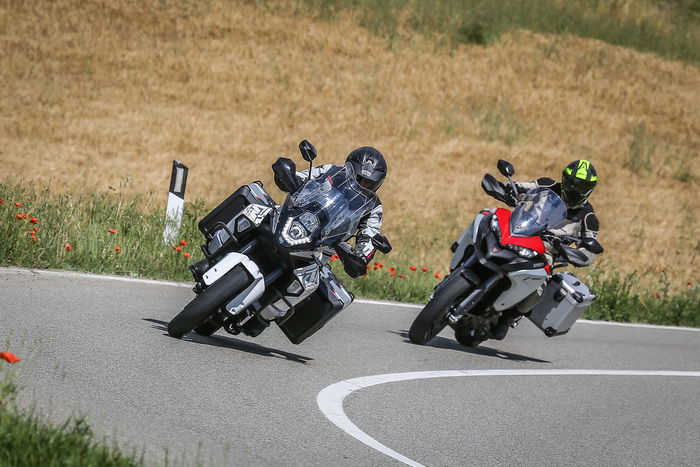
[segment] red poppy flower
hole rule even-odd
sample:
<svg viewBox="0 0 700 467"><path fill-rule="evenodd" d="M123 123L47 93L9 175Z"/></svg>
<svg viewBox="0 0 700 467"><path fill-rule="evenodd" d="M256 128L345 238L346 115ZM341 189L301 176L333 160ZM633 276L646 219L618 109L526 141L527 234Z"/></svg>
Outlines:
<svg viewBox="0 0 700 467"><path fill-rule="evenodd" d="M368 265L366 265L366 270L369 271L370 270L370 266Z"/></svg>
<svg viewBox="0 0 700 467"><path fill-rule="evenodd" d="M409 269L412 271L416 271L417 267L416 269L416 266L411 265L410 267L409 265Z"/></svg>
<svg viewBox="0 0 700 467"><path fill-rule="evenodd" d="M22 216L24 219L28 219L28 217L29 217L27 213L23 213Z"/></svg>
<svg viewBox="0 0 700 467"><path fill-rule="evenodd" d="M0 359L2 359L9 363L13 364L18 362L22 360L15 355L9 352L5 351L2 352L0 352Z"/></svg>
<svg viewBox="0 0 700 467"><path fill-rule="evenodd" d="M443 278L442 277L442 274L438 273L435 273L434 276L435 277L439 279Z"/></svg>
<svg viewBox="0 0 700 467"><path fill-rule="evenodd" d="M176 247L172 247L172 249L179 252L183 250L182 249L180 246L174 246Z"/></svg>
<svg viewBox="0 0 700 467"><path fill-rule="evenodd" d="M191 254L186 252L187 253L185 253L182 255L186 258L188 258L192 255Z"/></svg>
<svg viewBox="0 0 700 467"><path fill-rule="evenodd" d="M189 244L188 243L186 240L182 239L181 241L180 239L179 245L185 246Z"/></svg>
<svg viewBox="0 0 700 467"><path fill-rule="evenodd" d="M398 277L404 279L406 279L406 276L399 274Z"/></svg>
<svg viewBox="0 0 700 467"><path fill-rule="evenodd" d="M428 270L428 268L424 267L423 267L420 269L424 272L427 272Z"/></svg>
<svg viewBox="0 0 700 467"><path fill-rule="evenodd" d="M24 219L23 218L22 214L18 214L14 217L17 219L20 220Z"/></svg>
<svg viewBox="0 0 700 467"><path fill-rule="evenodd" d="M14 205L17 207L22 207L24 206L23 203L19 202L14 202Z"/></svg>
<svg viewBox="0 0 700 467"><path fill-rule="evenodd" d="M112 234L116 234L117 232L117 230L113 228L111 228L107 229L108 232Z"/></svg>
<svg viewBox="0 0 700 467"><path fill-rule="evenodd" d="M39 228L35 226L32 230L35 232L38 232L39 230Z"/></svg>
<svg viewBox="0 0 700 467"><path fill-rule="evenodd" d="M394 267L390 267L389 270L390 274L391 273L395 272L395 268Z"/></svg>
<svg viewBox="0 0 700 467"><path fill-rule="evenodd" d="M74 248L68 243L65 243L63 246L65 250L70 251Z"/></svg>
<svg viewBox="0 0 700 467"><path fill-rule="evenodd" d="M32 217L29 222L33 224L38 224L39 222L39 221L36 217Z"/></svg>
<svg viewBox="0 0 700 467"><path fill-rule="evenodd" d="M5 203L5 201L1 199L0 200L0 205L4 205Z"/></svg>
<svg viewBox="0 0 700 467"><path fill-rule="evenodd" d="M382 268L384 265L382 263L376 262L374 264L376 268Z"/></svg>
<svg viewBox="0 0 700 467"><path fill-rule="evenodd" d="M114 251L117 253L120 253L122 250L121 246L118 245L114 247Z"/></svg>
<svg viewBox="0 0 700 467"><path fill-rule="evenodd" d="M337 254L333 254L330 258L329 261L335 261L339 259L339 256Z"/></svg>
<svg viewBox="0 0 700 467"><path fill-rule="evenodd" d="M31 237L31 241L34 242L38 242L38 238L32 233Z"/></svg>

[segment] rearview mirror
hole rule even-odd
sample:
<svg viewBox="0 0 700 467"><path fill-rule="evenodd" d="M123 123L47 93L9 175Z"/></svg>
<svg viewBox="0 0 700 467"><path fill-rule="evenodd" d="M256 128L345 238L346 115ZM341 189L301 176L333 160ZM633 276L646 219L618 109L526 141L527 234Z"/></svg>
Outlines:
<svg viewBox="0 0 700 467"><path fill-rule="evenodd" d="M272 166L274 174L274 181L278 188L287 193L294 193L299 188L300 184L298 179L296 176L296 166L294 162L287 158L280 157Z"/></svg>
<svg viewBox="0 0 700 467"><path fill-rule="evenodd" d="M514 169L513 165L509 162L504 160L499 159L497 163L497 167L500 173L506 177L510 177L514 175Z"/></svg>
<svg viewBox="0 0 700 467"><path fill-rule="evenodd" d="M317 157L317 151L315 147L307 140L303 140L299 145L300 152L304 160L311 162Z"/></svg>
<svg viewBox="0 0 700 467"><path fill-rule="evenodd" d="M604 252L604 248L595 238L591 237L584 237L581 242L582 246L587 250L595 254L600 254Z"/></svg>

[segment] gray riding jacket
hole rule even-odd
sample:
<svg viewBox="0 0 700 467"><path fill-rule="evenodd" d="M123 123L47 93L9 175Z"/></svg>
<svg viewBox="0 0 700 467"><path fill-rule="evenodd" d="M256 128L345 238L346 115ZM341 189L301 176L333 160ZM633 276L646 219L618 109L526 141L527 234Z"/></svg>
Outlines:
<svg viewBox="0 0 700 467"><path fill-rule="evenodd" d="M375 207L361 219L356 236L355 246L353 252L357 255L361 255L364 259L367 265L373 257L376 251L371 241L372 237L380 233L382 222L383 205L378 201ZM329 169L333 167L333 164L326 164L321 166L312 167L312 174L313 178L317 178L326 173ZM296 172L296 176L304 183L309 177L309 169Z"/></svg>
<svg viewBox="0 0 700 467"><path fill-rule="evenodd" d="M567 206L567 221L561 228L550 231L556 235L565 235L582 239L586 237L596 238L599 231L599 222L596 216L592 205L587 201L582 204L577 206ZM540 178L533 182L514 182L519 194L538 187L544 187L552 190L562 196L561 183L549 178ZM576 248L589 259L582 266L589 266L597 255L582 247ZM551 263L555 260L553 246L545 242L547 250L547 260Z"/></svg>

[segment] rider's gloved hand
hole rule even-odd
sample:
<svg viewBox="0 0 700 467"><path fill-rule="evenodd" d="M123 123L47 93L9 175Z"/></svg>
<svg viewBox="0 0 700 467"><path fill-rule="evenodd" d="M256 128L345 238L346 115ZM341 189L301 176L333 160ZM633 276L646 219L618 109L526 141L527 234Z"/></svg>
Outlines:
<svg viewBox="0 0 700 467"><path fill-rule="evenodd" d="M355 278L365 274L368 261L363 255L355 253L350 245L346 242L341 242L335 245L335 250L342 262L345 271L350 277Z"/></svg>

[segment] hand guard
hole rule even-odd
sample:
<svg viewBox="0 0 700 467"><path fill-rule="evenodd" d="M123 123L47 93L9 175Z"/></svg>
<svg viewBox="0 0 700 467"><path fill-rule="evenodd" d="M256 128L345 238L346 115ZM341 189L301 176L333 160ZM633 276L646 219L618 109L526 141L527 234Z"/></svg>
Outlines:
<svg viewBox="0 0 700 467"><path fill-rule="evenodd" d="M365 274L368 261L363 255L355 253L347 242L340 242L335 247L336 252L342 261L345 272L352 278L356 278L364 274Z"/></svg>

